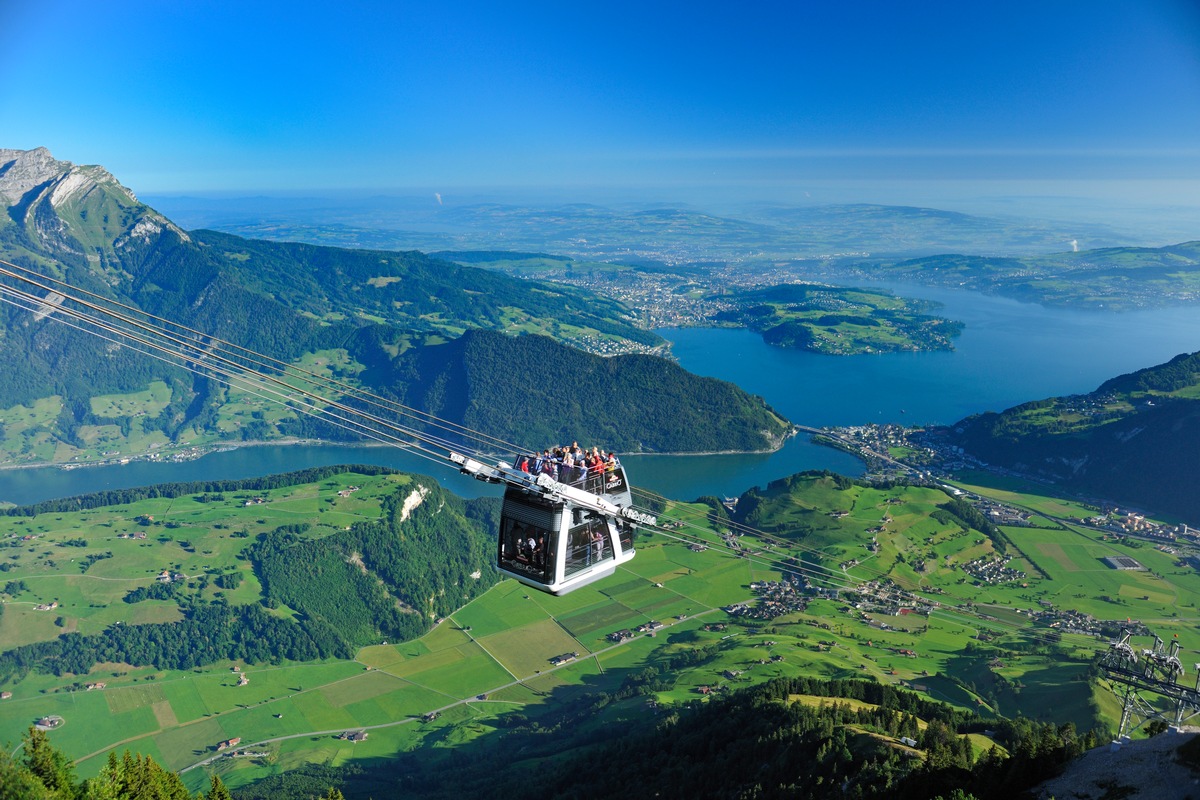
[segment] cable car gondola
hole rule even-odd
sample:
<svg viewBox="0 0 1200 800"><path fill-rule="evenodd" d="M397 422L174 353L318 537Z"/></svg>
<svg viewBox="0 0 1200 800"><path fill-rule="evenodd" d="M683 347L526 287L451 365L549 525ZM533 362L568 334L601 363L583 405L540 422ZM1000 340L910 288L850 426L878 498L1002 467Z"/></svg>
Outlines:
<svg viewBox="0 0 1200 800"><path fill-rule="evenodd" d="M465 473L485 481L506 484L497 543L497 567L501 573L534 588L559 596L613 574L617 566L634 558L633 534L638 524L655 525L657 518L633 509L631 491L624 468L618 465L601 473L583 475L563 483L546 474L533 475L503 463L493 467L453 452L449 457Z"/></svg>

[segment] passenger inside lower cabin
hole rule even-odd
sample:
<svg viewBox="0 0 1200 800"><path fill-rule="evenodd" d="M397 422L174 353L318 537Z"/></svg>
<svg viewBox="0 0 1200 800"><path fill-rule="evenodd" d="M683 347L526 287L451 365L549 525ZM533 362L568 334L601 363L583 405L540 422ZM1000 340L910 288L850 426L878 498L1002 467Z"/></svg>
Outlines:
<svg viewBox="0 0 1200 800"><path fill-rule="evenodd" d="M502 544L500 556L500 564L503 568L523 573L529 577L544 583L553 583L555 563L553 538L543 529L513 520L504 520L505 527L502 531Z"/></svg>
<svg viewBox="0 0 1200 800"><path fill-rule="evenodd" d="M564 578L569 577L579 571L613 557L611 541L608 536L608 526L605 519L589 515L586 511L577 508L568 536L568 547L564 569Z"/></svg>

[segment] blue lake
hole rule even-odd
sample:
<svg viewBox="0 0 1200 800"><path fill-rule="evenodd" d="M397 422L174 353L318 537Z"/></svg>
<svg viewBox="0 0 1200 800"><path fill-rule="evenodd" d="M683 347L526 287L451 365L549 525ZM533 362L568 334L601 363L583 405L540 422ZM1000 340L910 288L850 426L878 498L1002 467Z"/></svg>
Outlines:
<svg viewBox="0 0 1200 800"><path fill-rule="evenodd" d="M1164 362L1177 354L1200 350L1200 308L1177 308L1118 313L1053 309L973 292L884 283L901 295L932 299L945 305L937 314L967 323L952 352L905 353L836 357L766 346L759 335L745 330L682 329L658 331L674 343L674 353L684 367L695 373L726 379L764 398L780 413L798 423L815 426L884 422L950 424L972 413L1001 410L1023 402L1051 396L1089 392L1111 377Z"/></svg>
<svg viewBox="0 0 1200 800"><path fill-rule="evenodd" d="M1052 309L967 291L889 284L897 293L943 302L940 314L967 323L954 352L885 354L836 357L770 347L755 332L719 329L673 329L659 332L673 342L675 355L689 371L730 381L763 398L788 419L811 426L891 422L907 424L950 423L973 413L1003 409L1031 399L1091 391L1110 377L1166 361L1178 353L1200 350L1200 310L1189 308L1113 313ZM0 499L23 503L102 490L158 483L243 478L335 463L371 463L436 476L446 487L463 496L494 494L496 490L409 452L389 448L293 445L244 448L178 464L136 463L65 471L56 468L0 471ZM861 462L846 453L814 445L801 435L772 455L630 456L623 458L638 486L672 498L691 499L703 495L735 495L776 478L807 469L828 469L850 475L861 474Z"/></svg>

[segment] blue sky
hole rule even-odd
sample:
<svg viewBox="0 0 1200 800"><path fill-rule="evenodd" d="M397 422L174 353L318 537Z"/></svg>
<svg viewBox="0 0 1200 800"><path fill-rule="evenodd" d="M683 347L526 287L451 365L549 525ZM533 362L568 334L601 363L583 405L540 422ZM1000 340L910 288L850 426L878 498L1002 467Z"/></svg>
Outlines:
<svg viewBox="0 0 1200 800"><path fill-rule="evenodd" d="M495 187L653 187L682 192L694 186L801 187L833 181L1020 181L1047 186L1112 181L1174 181L1189 192L1200 178L1200 4L1193 2L973 2L547 3L263 2L214 0L110 3L0 0L0 147L48 146L60 159L105 165L138 192Z"/></svg>

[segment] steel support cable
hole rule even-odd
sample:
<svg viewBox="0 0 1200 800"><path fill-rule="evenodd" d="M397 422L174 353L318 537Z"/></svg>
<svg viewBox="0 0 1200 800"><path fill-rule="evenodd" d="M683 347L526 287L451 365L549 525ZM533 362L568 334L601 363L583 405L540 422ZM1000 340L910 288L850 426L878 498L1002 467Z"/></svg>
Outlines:
<svg viewBox="0 0 1200 800"><path fill-rule="evenodd" d="M246 367L239 363L210 352L205 348L192 341L168 335L164 337L173 347L167 348L160 343L156 344L143 338L139 339L143 344L172 352L175 357L187 361L194 361L210 369L218 369L221 363L226 363L229 374L239 374L245 381L249 376L284 387L290 400L294 395L302 395L326 405L339 408L344 412L357 414L365 419L370 419L369 415L315 393L282 381L275 377ZM386 426L419 440L423 435L403 427L375 419L374 423ZM29 299L42 302L44 309L54 309L60 312L71 313L70 306L63 312L63 305L49 305L41 298L31 295ZM110 331L126 336L134 336L129 330L110 327ZM441 447L447 446L433 437L424 436L426 442ZM97 318L88 318L93 325L103 325ZM147 330L146 326L133 322L135 328ZM130 324L129 320L115 315L120 321ZM161 333L156 330L150 329L150 333ZM325 412L331 416L333 412Z"/></svg>
<svg viewBox="0 0 1200 800"><path fill-rule="evenodd" d="M70 318L86 322L120 338L111 338L92 329L72 324L58 317L65 309L57 308L54 322L144 355L267 401L279 404L313 417L322 419L337 427L386 445L397 446L439 464L446 463L445 456L439 452L427 449L421 445L368 427L362 423L333 414L308 400L299 409L289 404L294 398L274 390L267 390L267 395L255 391L252 384L237 383L248 379L244 376L213 367L199 368L175 361L170 356L185 361L195 361L154 343L140 340L123 330L109 326L72 310L65 310ZM45 309L45 302L35 296L17 292L10 287L0 286L0 301L26 311L36 313ZM37 304L31 308L3 295L15 295L20 299ZM152 348L148 352L128 343L134 341Z"/></svg>
<svg viewBox="0 0 1200 800"><path fill-rule="evenodd" d="M369 398L369 402L454 432L487 440L487 435L406 406L395 401L371 394L362 389L272 358L240 346L229 343L205 333L137 309L110 298L106 298L68 283L0 260L0 264L5 264L61 286L69 287L77 292L94 298L98 301L121 308L201 337L227 350L236 350L250 355L240 357L286 372L295 372L365 398ZM16 275L1 269L1 274L31 283L49 291L58 291L38 284L28 277ZM493 438L492 445L509 446L500 440ZM104 313L116 313L106 309Z"/></svg>
<svg viewBox="0 0 1200 800"><path fill-rule="evenodd" d="M175 346L181 348L178 357L213 367L211 361L223 362L242 372L283 387L286 391L303 395L339 409L345 413L355 414L432 446L449 450L458 449L450 442L374 416L335 400L325 397L310 390L290 384L267 373L247 367L229 358L209 352L207 348L193 341L171 334L153 326L61 293L32 281L26 281L31 284L104 315L114 318L141 331L164 338ZM39 304L50 314L64 312L64 305L49 302L45 299L7 286L8 291L16 292ZM128 331L112 329L114 333L130 336ZM168 349L162 345L153 345L147 340L142 340L145 345ZM10 274L6 270L0 269L0 274ZM93 319L93 324L101 324Z"/></svg>
<svg viewBox="0 0 1200 800"><path fill-rule="evenodd" d="M4 265L102 302L205 339L228 352L238 351L247 355L239 356L265 367L303 375L365 400L368 404L397 413L491 447L520 452L519 446L461 424L449 421L370 392L360 387L318 374L218 338L209 334L149 313L111 298L107 298L66 282L0 259L0 265ZM62 294L58 290L41 284L26 275L21 275L0 268L0 274L37 286L47 291ZM118 313L105 309L104 314Z"/></svg>

